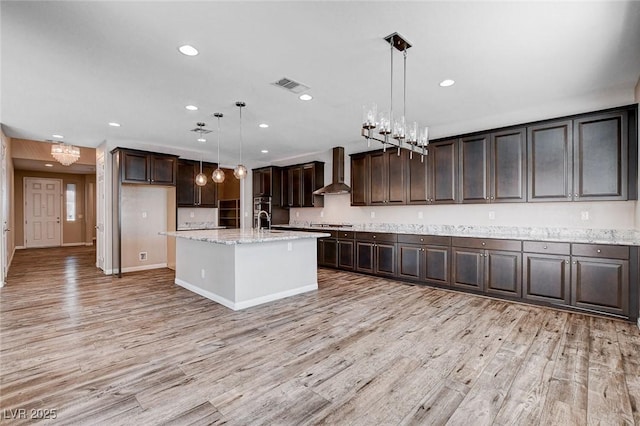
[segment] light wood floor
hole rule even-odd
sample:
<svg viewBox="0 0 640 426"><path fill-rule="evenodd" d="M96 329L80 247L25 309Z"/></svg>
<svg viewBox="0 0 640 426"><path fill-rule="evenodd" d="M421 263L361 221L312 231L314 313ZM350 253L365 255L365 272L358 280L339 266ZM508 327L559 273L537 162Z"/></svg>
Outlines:
<svg viewBox="0 0 640 426"><path fill-rule="evenodd" d="M350 273L319 269L320 290L236 313L173 284L173 272L167 269L125 274L123 279L106 277L95 269L93 249L62 248L17 251L6 286L0 290L0 423L18 409L58 410L56 422L87 424L317 424L395 425L400 424L604 424L640 424L640 333L634 324L495 300Z"/></svg>

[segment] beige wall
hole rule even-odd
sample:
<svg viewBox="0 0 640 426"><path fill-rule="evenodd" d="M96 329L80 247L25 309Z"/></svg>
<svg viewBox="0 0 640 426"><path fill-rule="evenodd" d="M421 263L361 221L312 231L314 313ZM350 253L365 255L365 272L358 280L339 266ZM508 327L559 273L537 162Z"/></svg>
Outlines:
<svg viewBox="0 0 640 426"><path fill-rule="evenodd" d="M45 161L55 163L51 155L51 143L31 140L19 139L12 139L13 150L12 151L12 157L22 159ZM96 151L94 148L80 147L80 157L76 163L77 164L95 165L96 161Z"/></svg>
<svg viewBox="0 0 640 426"><path fill-rule="evenodd" d="M0 129L0 135L6 147L6 176L7 182L6 182L8 206L7 228L10 230L7 237L7 250L9 263L6 267L10 266L16 246L15 237L15 226L16 222L15 217L14 188L14 169L12 159L12 141Z"/></svg>
<svg viewBox="0 0 640 426"><path fill-rule="evenodd" d="M122 188L121 199L121 228L122 262L121 266L124 271L154 267L166 266L169 262L167 237L158 234L159 232L175 229L175 188L163 187L148 185L130 185L124 184ZM139 252L147 252L147 260L139 260ZM173 262L173 253L171 262Z"/></svg>
<svg viewBox="0 0 640 426"><path fill-rule="evenodd" d="M299 221L364 224L371 223L380 223L453 225L513 226L587 228L610 229L634 229L636 201L620 202L577 202L555 203L506 203L482 205L474 204L372 207L350 207L350 194L325 196L324 208L305 208L291 209L289 221ZM582 220L582 212L588 212L589 220ZM490 213L494 215L495 219L490 219Z"/></svg>
<svg viewBox="0 0 640 426"><path fill-rule="evenodd" d="M77 220L73 222L63 221L62 241L64 245L92 243L93 233L86 230L95 225L95 214L92 219L91 224L87 224L86 214L85 193L85 189L87 180L95 182L95 176L88 178L84 175L76 174L54 173L19 170L15 170L14 189L15 225L15 242L16 246L24 247L25 243L24 238L24 178L29 177L57 179L61 179L63 183L63 191L68 183L72 183L76 184L77 196ZM65 206L63 202L63 218L66 217Z"/></svg>

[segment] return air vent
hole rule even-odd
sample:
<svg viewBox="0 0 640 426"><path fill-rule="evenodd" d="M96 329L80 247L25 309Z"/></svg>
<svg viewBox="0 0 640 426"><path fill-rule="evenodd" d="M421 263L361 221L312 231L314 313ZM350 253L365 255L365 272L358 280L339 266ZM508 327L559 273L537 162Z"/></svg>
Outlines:
<svg viewBox="0 0 640 426"><path fill-rule="evenodd" d="M310 87L285 77L284 77L279 80L271 84L273 85L285 89L294 93L299 94L304 92L310 89Z"/></svg>

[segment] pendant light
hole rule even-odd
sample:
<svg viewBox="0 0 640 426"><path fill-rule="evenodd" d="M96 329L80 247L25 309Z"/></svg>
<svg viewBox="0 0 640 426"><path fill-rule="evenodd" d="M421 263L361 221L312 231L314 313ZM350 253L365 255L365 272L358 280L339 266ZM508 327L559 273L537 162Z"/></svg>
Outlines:
<svg viewBox="0 0 640 426"><path fill-rule="evenodd" d="M212 174L212 180L216 183L223 183L225 179L225 175L224 171L220 167L220 119L224 115L221 113L214 113L214 117L216 117L218 121L217 134L218 134L217 141L217 153L218 161L216 170Z"/></svg>
<svg viewBox="0 0 640 426"><path fill-rule="evenodd" d="M239 107L240 117L240 159L239 164L235 167L234 171L234 175L237 179L241 180L245 178L247 174L247 169L242 163L242 108L246 106L245 102L239 101L234 104Z"/></svg>
<svg viewBox="0 0 640 426"><path fill-rule="evenodd" d="M203 173L202 164L202 160L200 160L200 172L196 175L195 180L196 185L201 186L205 186L207 182L207 178L206 174Z"/></svg>

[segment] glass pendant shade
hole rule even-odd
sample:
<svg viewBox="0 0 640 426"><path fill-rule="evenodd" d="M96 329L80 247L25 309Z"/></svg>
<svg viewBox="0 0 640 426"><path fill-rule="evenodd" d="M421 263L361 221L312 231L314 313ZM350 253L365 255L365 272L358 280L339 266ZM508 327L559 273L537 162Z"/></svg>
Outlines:
<svg viewBox="0 0 640 426"><path fill-rule="evenodd" d="M367 129L372 129L376 127L377 123L376 124L377 114L377 106L375 103L371 103L371 104L363 106L363 121L362 128Z"/></svg>
<svg viewBox="0 0 640 426"><path fill-rule="evenodd" d="M391 131L390 114L387 112L381 111L379 115L379 134L385 135L391 133Z"/></svg>
<svg viewBox="0 0 640 426"><path fill-rule="evenodd" d="M225 179L225 174L223 170L219 168L217 168L212 174L212 180L216 183L223 183Z"/></svg>
<svg viewBox="0 0 640 426"><path fill-rule="evenodd" d="M196 174L195 181L196 185L201 186L205 186L207 182L207 175L201 172L197 175Z"/></svg>
<svg viewBox="0 0 640 426"><path fill-rule="evenodd" d="M407 142L414 145L417 144L418 138L418 126L417 122L412 122L407 126L406 137Z"/></svg>
<svg viewBox="0 0 640 426"><path fill-rule="evenodd" d="M430 127L426 126L425 127L420 129L419 139L418 140L418 144L423 147L428 145L429 141L429 128Z"/></svg>
<svg viewBox="0 0 640 426"><path fill-rule="evenodd" d="M402 116L398 118L397 117L394 121L393 130L393 138L396 139L404 139L406 134L406 129L405 118L406 117Z"/></svg>
<svg viewBox="0 0 640 426"><path fill-rule="evenodd" d="M240 164L236 166L234 170L234 176L238 179L243 179L246 177L247 173L247 169L244 165Z"/></svg>

